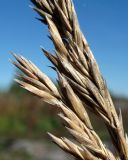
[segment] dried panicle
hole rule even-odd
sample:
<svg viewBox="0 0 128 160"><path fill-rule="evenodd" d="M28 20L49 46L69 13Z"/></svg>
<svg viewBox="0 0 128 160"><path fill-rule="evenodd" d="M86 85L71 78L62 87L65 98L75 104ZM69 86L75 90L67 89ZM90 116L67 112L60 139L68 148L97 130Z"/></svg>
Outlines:
<svg viewBox="0 0 128 160"><path fill-rule="evenodd" d="M13 64L20 69L23 73L27 75L27 77L24 77L24 80L30 81L27 83L31 83L33 80L33 84L34 86L37 85L37 86L41 85L40 87L44 86L45 87L45 91L46 90L52 91L50 92L57 97L60 97L60 95L54 83L42 72L31 62L25 59L24 57L15 55L15 54L12 55L16 58L17 62L12 61Z"/></svg>
<svg viewBox="0 0 128 160"><path fill-rule="evenodd" d="M73 155L76 159L89 160L99 159L108 160L112 160L117 159L105 146L97 134L94 130L89 118L86 108L88 108L94 113L100 116L104 121L111 137L113 143L121 160L128 160L128 140L127 135L125 138L121 111L119 117L117 114L108 90L105 82L100 72L98 65L86 40L80 29L78 21L72 0L31 0L34 5L33 9L41 16L41 22L48 25L50 35L50 39L52 40L55 47L55 54L51 54L46 49L42 49L47 58L52 62L58 74L58 79L59 91L50 79L42 72L31 62L25 59L24 57L13 54L16 60L12 62L15 66L19 68L25 75L20 76L20 80L16 80L22 87L28 90L39 97L44 101L53 105L57 106L61 109L61 113L59 115L65 123L66 127L69 132L75 139L77 143L71 141L65 138L58 138L50 134L49 134L55 143L59 145L63 150Z"/></svg>
<svg viewBox="0 0 128 160"><path fill-rule="evenodd" d="M61 88L65 89L65 95L63 91L61 94L60 94L55 85L50 81L46 81L45 79L46 75L43 73L41 74L38 68L33 64L29 61L28 61L24 58L23 57L14 55L15 59L16 58L17 62L13 62L13 64L16 64L26 75L22 75L18 77L22 80L16 80L22 87L31 92L39 97L44 101L52 105L56 105L60 108L62 113L59 115L66 123L70 130L72 129L80 134L81 134L86 138L86 142L89 142L89 144L83 147L85 148L86 147L86 151L91 157L95 156L95 149L94 149L91 154L90 149L88 146L94 146L95 144L95 148L100 149L106 157L108 156L108 152L103 145L98 145L102 143L99 137L96 140L96 138L93 132L93 128L90 121L87 113L82 103L79 98L74 92L66 79L58 72L59 81L60 87ZM81 155L74 154L76 153L73 152L76 152L76 147L75 147L73 151L69 151L76 157ZM71 131L70 132L76 139L80 144L82 144L74 135ZM57 139L55 139L59 141L57 142L62 142L61 140ZM100 153L97 157L101 157ZM74 147L78 145L74 144ZM32 74L26 74L26 73L30 73ZM48 85L51 83L53 85ZM27 71L27 72L24 72L24 70ZM64 100L62 97L64 97L65 96ZM27 66L31 66L30 68ZM63 148L63 149L67 151L67 150Z"/></svg>
<svg viewBox="0 0 128 160"><path fill-rule="evenodd" d="M53 143L54 142L60 147L67 152L73 155L74 157L84 160L84 158L82 154L83 154L84 150L76 145L76 144L73 143L69 140L65 138L58 138L53 135L49 133L48 132L49 136L53 139Z"/></svg>

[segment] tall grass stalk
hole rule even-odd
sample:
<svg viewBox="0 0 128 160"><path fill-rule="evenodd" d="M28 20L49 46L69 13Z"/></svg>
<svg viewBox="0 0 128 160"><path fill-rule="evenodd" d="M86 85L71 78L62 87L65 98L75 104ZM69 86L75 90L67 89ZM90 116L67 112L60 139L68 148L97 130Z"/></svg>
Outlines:
<svg viewBox="0 0 128 160"><path fill-rule="evenodd" d="M16 80L22 87L31 92L39 97L44 101L52 105L60 108L61 112L59 115L66 124L66 128L69 132L75 139L77 143L73 142L65 137L59 138L49 133L52 140L64 150L72 155L77 159L86 160L97 160L95 159L111 160L118 159L112 153L103 143L95 131L90 121L89 116L87 112L88 107L92 112L101 117L101 121L103 120L109 133L118 155L119 159L124 160L128 160L128 150L127 137L124 131L121 111L119 115L118 115L115 109L105 82L100 72L98 65L88 44L83 34L80 29L77 17L72 0L32 0L33 4L34 4L33 9L39 14L41 18L39 20L48 26L51 39L55 47L55 53L53 54L46 50L42 48L43 52L46 56L52 63L54 65L53 69L58 73L58 79L59 91L56 87L51 80L30 61L26 60L24 57L13 54L16 60L11 62L25 74L21 76Z"/></svg>

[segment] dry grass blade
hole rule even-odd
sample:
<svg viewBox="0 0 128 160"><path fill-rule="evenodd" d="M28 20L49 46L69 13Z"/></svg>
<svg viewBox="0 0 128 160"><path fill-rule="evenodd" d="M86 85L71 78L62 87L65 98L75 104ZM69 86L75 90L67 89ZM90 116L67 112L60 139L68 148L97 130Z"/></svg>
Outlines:
<svg viewBox="0 0 128 160"><path fill-rule="evenodd" d="M53 42L55 47L55 51L56 55L52 54L47 51L43 49L44 53L53 64L58 72L60 92L58 90L51 80L43 73L31 62L27 60L21 56L16 56L14 53L14 56L17 61L12 63L27 75L26 76L22 76L20 81L17 82L26 89L35 94L46 102L60 107L61 111L60 117L65 121L68 127L68 131L74 136L77 141L79 145L77 145L66 139L54 137L55 136L51 135L52 139L63 149L69 153L73 155L78 159L86 159L90 160L97 159L112 160L116 159L110 151L105 147L100 139L94 130L89 119L89 117L86 111L86 106L93 112L101 117L104 121L110 134L111 138L121 160L128 160L128 148L127 139L124 134L123 124L122 119L121 112L119 118L115 109L105 82L101 75L100 70L84 36L83 35L80 29L78 21L72 0L32 0L34 5L33 9L37 11L41 17L43 23L48 25L50 36Z"/></svg>

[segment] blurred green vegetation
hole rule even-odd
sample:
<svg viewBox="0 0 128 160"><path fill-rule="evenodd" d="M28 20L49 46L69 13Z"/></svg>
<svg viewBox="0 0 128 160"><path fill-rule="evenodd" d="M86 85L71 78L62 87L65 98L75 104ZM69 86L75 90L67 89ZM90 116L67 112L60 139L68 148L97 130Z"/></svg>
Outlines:
<svg viewBox="0 0 128 160"><path fill-rule="evenodd" d="M19 151L12 151L7 149L12 145L15 140L20 139L35 139L39 141L41 140L39 139L47 139L46 132L51 132L56 135L64 135L69 136L66 132L58 116L57 115L59 111L55 106L51 106L43 102L38 98L26 91L20 87L15 83L12 83L12 84L8 91L4 92L0 92L0 160L30 160L28 159L33 160L33 157L31 156L26 152L21 150ZM107 141L109 141L109 135L102 120L100 118L89 111L88 110L91 120L91 121L97 133L98 133L102 140ZM128 121L128 107L127 109L128 103L128 99L123 97L119 97L113 96L112 95L115 106L116 104L118 114L119 112L119 106L122 110L122 113L124 122L124 126L127 132L128 132L128 125L127 127Z"/></svg>
<svg viewBox="0 0 128 160"><path fill-rule="evenodd" d="M47 130L49 132L56 133L62 135L62 133L65 133L64 127L61 124L59 119L58 118L57 113L60 111L54 106L50 106L46 104L36 97L23 89L16 84L17 83L12 83L11 87L10 88L7 92L4 92L0 93L0 135L1 137L14 138L40 138L44 136L45 138ZM106 140L109 138L104 124L101 120L100 118L89 112L89 114L91 118L92 123L94 127L101 137L102 138ZM117 109L122 106L122 112L124 120L124 125L126 129L127 131L128 129L127 123L128 121L127 115L128 111L127 107L128 101L125 97L120 97L112 96L113 100L117 107Z"/></svg>
<svg viewBox="0 0 128 160"><path fill-rule="evenodd" d="M56 115L58 111L55 106L50 106L44 103L39 99L18 86L16 83L13 83L10 88L8 92L2 93L0 93L0 135L1 137L20 138L28 137L29 138L39 138L43 136L44 136L47 131L52 132L52 131L57 133L61 128L61 132L63 129Z"/></svg>
<svg viewBox="0 0 128 160"><path fill-rule="evenodd" d="M10 152L9 151L7 155L7 153L3 151L3 152L0 153L0 160L34 160L32 156L27 153L23 151Z"/></svg>

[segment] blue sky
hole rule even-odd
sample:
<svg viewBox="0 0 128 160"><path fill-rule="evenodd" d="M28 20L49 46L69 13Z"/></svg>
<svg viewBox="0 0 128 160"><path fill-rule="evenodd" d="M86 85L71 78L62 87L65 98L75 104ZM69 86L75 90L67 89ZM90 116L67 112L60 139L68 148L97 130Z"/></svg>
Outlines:
<svg viewBox="0 0 128 160"><path fill-rule="evenodd" d="M119 94L128 96L128 32L128 0L74 0L75 6L78 16L82 31L83 31L86 37L97 60L104 77L108 84L108 86L115 94ZM43 55L40 49L40 45L49 50L52 51L53 47L51 43L47 37L48 34L46 26L42 25L42 24L34 18L39 16L28 6L31 4L29 0L1 0L0 11L0 76L0 88L7 88L11 84L15 74L15 68L9 63L9 59L12 58L8 51L12 51L21 54L27 58L31 60L47 74L52 78L55 78L56 74L47 66L51 64L48 61Z"/></svg>

